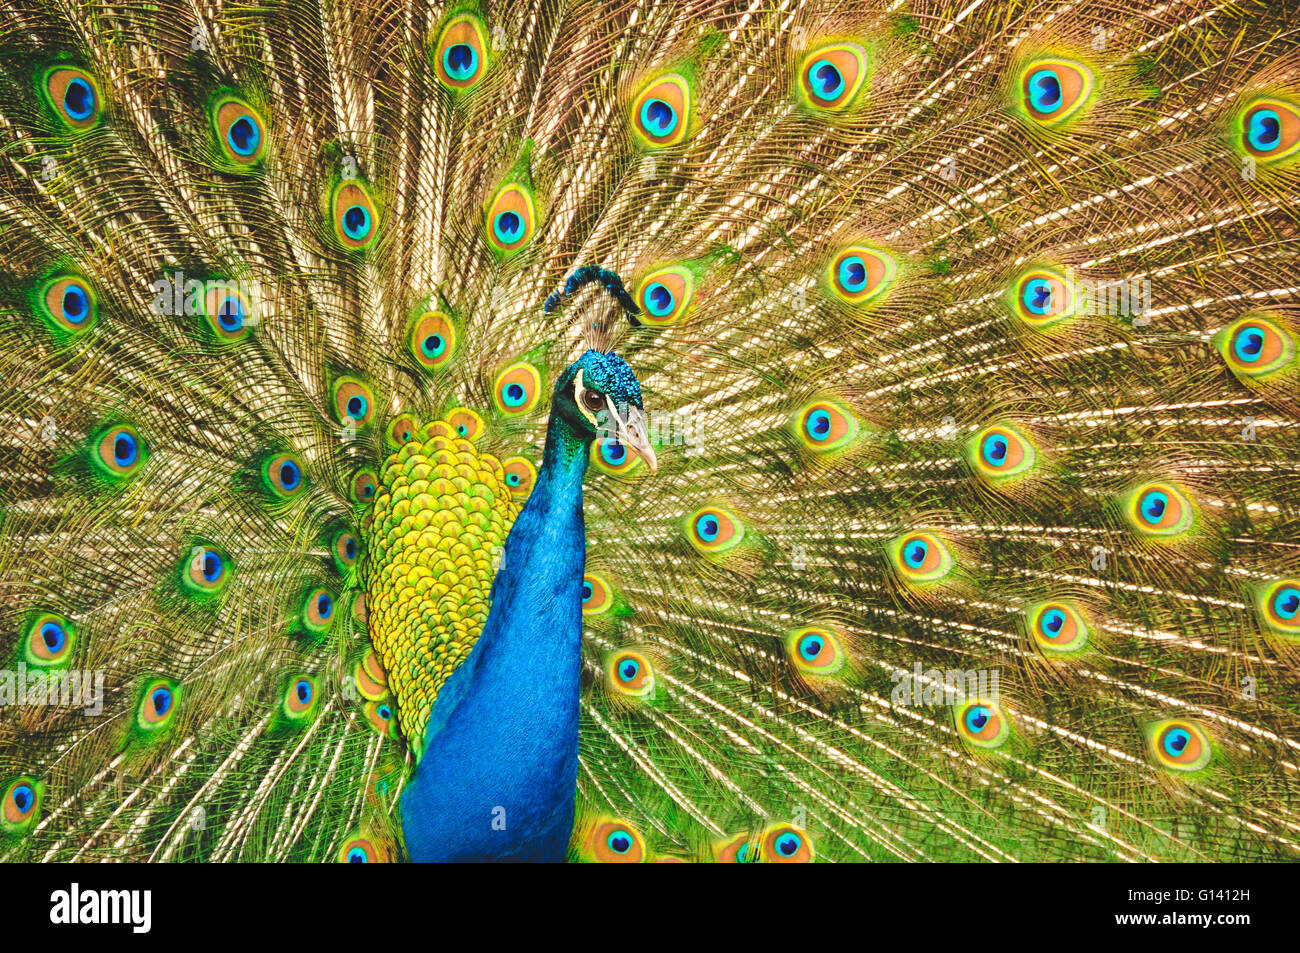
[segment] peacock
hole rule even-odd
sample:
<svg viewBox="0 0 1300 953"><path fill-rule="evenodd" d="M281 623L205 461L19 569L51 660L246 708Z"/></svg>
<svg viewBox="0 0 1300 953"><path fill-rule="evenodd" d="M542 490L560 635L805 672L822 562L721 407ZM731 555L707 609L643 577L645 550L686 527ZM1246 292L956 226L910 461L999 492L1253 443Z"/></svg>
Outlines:
<svg viewBox="0 0 1300 953"><path fill-rule="evenodd" d="M0 0L0 858L9 861L519 861L650 862L1295 860L1300 852L1300 8L1288 0L510 0Z"/></svg>

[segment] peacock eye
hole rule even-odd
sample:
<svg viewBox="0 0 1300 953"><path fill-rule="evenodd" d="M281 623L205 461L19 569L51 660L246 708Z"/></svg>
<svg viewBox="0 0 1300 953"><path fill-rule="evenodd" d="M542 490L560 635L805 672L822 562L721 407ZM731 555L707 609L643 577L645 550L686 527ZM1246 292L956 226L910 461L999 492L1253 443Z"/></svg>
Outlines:
<svg viewBox="0 0 1300 953"><path fill-rule="evenodd" d="M730 512L719 507L706 507L690 515L685 523L686 536L696 550L705 555L719 555L728 551L740 544L744 536L744 526L740 519Z"/></svg>
<svg viewBox="0 0 1300 953"><path fill-rule="evenodd" d="M1278 324L1262 315L1254 315L1237 320L1215 335L1215 343L1221 355L1232 371L1239 377L1247 379L1265 380L1295 363L1296 347L1290 335Z"/></svg>
<svg viewBox="0 0 1300 953"><path fill-rule="evenodd" d="M999 707L991 701L977 699L968 702L962 707L954 709L954 716L959 733L967 742L976 747L990 749L999 747L1007 741L1011 732L1009 721Z"/></svg>
<svg viewBox="0 0 1300 953"><path fill-rule="evenodd" d="M311 676L303 675L291 680L285 694L283 702L283 710L285 715L292 720L301 721L309 717L313 712L317 695L315 681Z"/></svg>
<svg viewBox="0 0 1300 953"><path fill-rule="evenodd" d="M839 111L850 105L866 78L868 64L866 51L859 45L852 43L836 43L816 50L805 58L801 71L801 90L804 99L808 104L821 110Z"/></svg>
<svg viewBox="0 0 1300 953"><path fill-rule="evenodd" d="M608 662L607 675L611 687L622 695L645 698L653 695L655 687L655 675L653 667L647 658L639 653L627 651L614 655Z"/></svg>
<svg viewBox="0 0 1300 953"><path fill-rule="evenodd" d="M334 190L331 203L332 214L331 218L335 239L347 250L354 251L368 248L378 235L378 210L373 198L361 180L342 180Z"/></svg>
<svg viewBox="0 0 1300 953"><path fill-rule="evenodd" d="M634 101L632 108L632 125L645 146L652 148L671 146L681 142L688 136L691 110L692 91L689 82L681 75L670 73L651 81Z"/></svg>
<svg viewBox="0 0 1300 953"><path fill-rule="evenodd" d="M1171 719L1146 726L1145 731L1150 749L1157 763L1172 770L1188 772L1200 770L1209 764L1213 756L1212 744L1199 726L1189 721L1178 719Z"/></svg>
<svg viewBox="0 0 1300 953"><path fill-rule="evenodd" d="M586 840L585 848L589 858L597 862L612 863L639 862L645 858L645 841L636 828L622 820L610 819L597 824L591 830Z"/></svg>
<svg viewBox="0 0 1300 953"><path fill-rule="evenodd" d="M146 732L156 731L170 722L174 713L177 700L177 684L165 679L156 679L147 684L139 699L136 719L137 727Z"/></svg>
<svg viewBox="0 0 1300 953"><path fill-rule="evenodd" d="M310 591L305 597L301 611L301 620L305 627L313 634L321 634L328 630L333 621L334 613L334 596L325 589L321 588Z"/></svg>
<svg viewBox="0 0 1300 953"><path fill-rule="evenodd" d="M1009 293L1009 304L1011 312L1028 326L1042 330L1075 316L1080 305L1073 282L1067 280L1065 276L1050 268L1033 268L1023 273L1013 284Z"/></svg>
<svg viewBox="0 0 1300 953"><path fill-rule="evenodd" d="M262 474L265 487L278 499L288 499L299 493L306 486L301 462L295 454L286 452L268 458L263 465Z"/></svg>
<svg viewBox="0 0 1300 953"><path fill-rule="evenodd" d="M212 120L217 141L228 161L239 166L248 166L258 161L263 155L265 144L262 121L257 113L248 103L229 95L219 101L212 112Z"/></svg>
<svg viewBox="0 0 1300 953"><path fill-rule="evenodd" d="M386 858L378 846L367 837L353 837L344 843L339 853L339 861L345 863L376 863L383 862Z"/></svg>
<svg viewBox="0 0 1300 953"><path fill-rule="evenodd" d="M24 643L25 659L29 665L44 668L56 667L65 664L69 658L75 637L75 630L70 621L61 616L50 613L40 612L33 617L26 628Z"/></svg>
<svg viewBox="0 0 1300 953"><path fill-rule="evenodd" d="M768 829L763 835L761 857L762 861L786 863L807 863L813 860L812 846L807 837L803 832L789 825L782 824Z"/></svg>
<svg viewBox="0 0 1300 953"><path fill-rule="evenodd" d="M986 428L978 432L968 445L967 455L976 474L994 485L1010 482L1032 470L1036 461L1036 450L1032 442L1012 427L998 424Z"/></svg>
<svg viewBox="0 0 1300 953"><path fill-rule="evenodd" d="M654 326L666 326L679 322L685 315L694 295L696 279L694 273L683 265L668 265L654 270L640 279L635 297L643 312L641 319L644 323Z"/></svg>
<svg viewBox="0 0 1300 953"><path fill-rule="evenodd" d="M590 573L584 576L582 594L582 615L597 615L608 611L613 605L614 601L612 589L602 576Z"/></svg>
<svg viewBox="0 0 1300 953"><path fill-rule="evenodd" d="M494 250L502 255L512 254L522 249L531 241L538 224L537 210L532 191L525 184L511 183L501 187L495 194L490 203L486 223L487 237Z"/></svg>
<svg viewBox="0 0 1300 953"><path fill-rule="evenodd" d="M839 251L831 261L827 274L832 292L840 300L849 305L863 305L886 293L897 277L898 267L894 259L881 250L861 245L854 245Z"/></svg>
<svg viewBox="0 0 1300 953"><path fill-rule="evenodd" d="M485 25L478 17L471 14L464 14L454 18L444 27L433 55L433 61L439 80L450 89L465 91L477 84L483 77L487 68L488 50Z"/></svg>
<svg viewBox="0 0 1300 953"><path fill-rule="evenodd" d="M28 830L38 815L42 790L40 783L29 777L21 777L8 782L0 796L0 832L12 834L20 834Z"/></svg>
<svg viewBox="0 0 1300 953"><path fill-rule="evenodd" d="M582 404L588 410L595 412L605 408L605 399L603 395L595 391L588 390L583 392L581 399Z"/></svg>
<svg viewBox="0 0 1300 953"><path fill-rule="evenodd" d="M951 574L954 568L955 560L950 550L936 534L919 532L899 537L890 544L893 564L904 580L913 583L927 583L938 582Z"/></svg>
<svg viewBox="0 0 1300 953"><path fill-rule="evenodd" d="M1037 645L1047 653L1055 656L1077 652L1086 646L1089 636L1088 624L1080 612L1072 605L1062 602L1048 602L1032 608L1028 612L1031 633Z"/></svg>
<svg viewBox="0 0 1300 953"><path fill-rule="evenodd" d="M525 361L521 361L509 366L499 374L494 383L493 392L494 400L498 410L509 417L518 417L533 410L536 406L541 394L541 374L535 366Z"/></svg>
<svg viewBox="0 0 1300 953"><path fill-rule="evenodd" d="M1290 157L1300 151L1300 111L1294 103L1274 98L1265 98L1252 101L1238 119L1241 134L1240 145L1247 155L1267 163Z"/></svg>
<svg viewBox="0 0 1300 953"><path fill-rule="evenodd" d="M795 631L787 637L787 648L794 663L802 672L815 675L828 675L835 674L843 667L845 659L837 640L831 632L819 627L807 627Z"/></svg>
<svg viewBox="0 0 1300 953"><path fill-rule="evenodd" d="M89 73L71 66L58 66L45 73L43 93L61 121L73 131L78 132L91 128L98 122L101 110L96 81Z"/></svg>
<svg viewBox="0 0 1300 953"><path fill-rule="evenodd" d="M1021 95L1023 107L1030 118L1040 125L1055 125L1065 121L1086 106L1092 94L1095 81L1091 70L1081 63L1058 59L1039 59L1029 64L1021 73Z"/></svg>
<svg viewBox="0 0 1300 953"><path fill-rule="evenodd" d="M1288 578L1274 581L1260 588L1256 596L1256 606L1262 617L1272 630L1284 636L1295 637L1300 634L1300 580Z"/></svg>
<svg viewBox="0 0 1300 953"><path fill-rule="evenodd" d="M1172 485L1161 482L1142 485L1131 493L1127 507L1127 514L1135 529L1148 536L1171 538L1186 534L1196 522L1196 512L1189 498Z"/></svg>
<svg viewBox="0 0 1300 953"><path fill-rule="evenodd" d="M37 297L37 310L53 330L66 335L79 335L93 326L97 317L97 298L90 285L83 278L57 273L45 283Z"/></svg>

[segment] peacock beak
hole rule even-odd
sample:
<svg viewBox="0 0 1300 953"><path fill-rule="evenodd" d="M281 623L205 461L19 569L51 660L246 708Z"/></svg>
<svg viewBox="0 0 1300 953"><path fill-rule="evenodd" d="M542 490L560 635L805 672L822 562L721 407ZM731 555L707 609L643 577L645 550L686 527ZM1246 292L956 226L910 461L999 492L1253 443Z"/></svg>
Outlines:
<svg viewBox="0 0 1300 953"><path fill-rule="evenodd" d="M657 472L657 457L649 441L646 415L641 408L628 404L624 405L626 416L620 414L613 401L606 397L612 419L616 422L616 437L620 443L635 450L642 458L652 473Z"/></svg>

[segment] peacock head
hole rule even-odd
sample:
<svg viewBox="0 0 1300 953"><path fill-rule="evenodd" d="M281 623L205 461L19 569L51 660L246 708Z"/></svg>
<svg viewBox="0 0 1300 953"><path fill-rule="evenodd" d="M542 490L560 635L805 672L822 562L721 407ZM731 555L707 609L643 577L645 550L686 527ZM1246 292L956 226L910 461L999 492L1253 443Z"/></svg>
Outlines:
<svg viewBox="0 0 1300 953"><path fill-rule="evenodd" d="M595 439L612 437L639 454L653 473L657 468L657 460L649 440L640 384L630 366L616 354L589 349L559 377L553 398L553 409L587 444Z"/></svg>

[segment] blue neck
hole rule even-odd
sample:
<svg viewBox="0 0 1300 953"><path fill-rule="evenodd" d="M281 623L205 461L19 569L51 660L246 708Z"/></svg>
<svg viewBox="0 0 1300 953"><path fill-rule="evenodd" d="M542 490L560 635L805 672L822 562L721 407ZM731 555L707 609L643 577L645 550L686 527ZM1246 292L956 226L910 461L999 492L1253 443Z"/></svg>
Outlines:
<svg viewBox="0 0 1300 953"><path fill-rule="evenodd" d="M582 624L581 591L585 560L585 534L582 503L588 444L554 413L537 482L509 535L493 590L490 615L477 645L440 691L431 718L427 746L401 801L406 847L413 860L562 860L572 829L576 782Z"/></svg>

